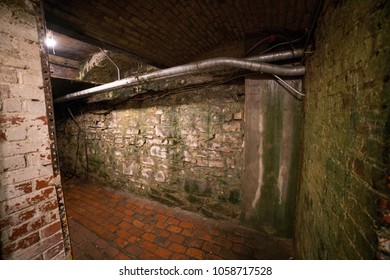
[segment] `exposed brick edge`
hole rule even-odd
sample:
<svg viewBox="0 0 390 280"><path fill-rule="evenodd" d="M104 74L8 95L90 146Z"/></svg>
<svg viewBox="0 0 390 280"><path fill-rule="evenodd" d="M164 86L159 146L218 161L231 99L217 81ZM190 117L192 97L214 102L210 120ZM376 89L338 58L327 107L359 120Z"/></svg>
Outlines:
<svg viewBox="0 0 390 280"><path fill-rule="evenodd" d="M63 193L61 183L57 149L55 125L53 104L50 74L50 69L47 51L44 45L44 42L46 34L46 27L42 0L34 0L33 3L37 24L39 42L41 66L42 66L43 83L45 96L46 110L46 114L48 126L50 143L52 164L54 176L54 180L53 180L56 192L57 199L63 237L65 254L66 259L72 259L72 254L70 236Z"/></svg>

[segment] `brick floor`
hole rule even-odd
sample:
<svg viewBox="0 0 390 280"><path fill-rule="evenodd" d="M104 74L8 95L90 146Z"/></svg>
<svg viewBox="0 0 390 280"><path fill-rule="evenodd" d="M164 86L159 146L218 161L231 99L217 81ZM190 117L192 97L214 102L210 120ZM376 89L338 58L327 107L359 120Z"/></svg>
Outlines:
<svg viewBox="0 0 390 280"><path fill-rule="evenodd" d="M241 226L234 222L209 219L194 213L175 208L170 208L164 205L128 194L124 192L100 186L94 183L87 183L74 180L64 183L64 189L74 260L108 260L115 259L119 260L134 259L273 259L289 259L292 255L292 249L291 240L275 238L260 232Z"/></svg>

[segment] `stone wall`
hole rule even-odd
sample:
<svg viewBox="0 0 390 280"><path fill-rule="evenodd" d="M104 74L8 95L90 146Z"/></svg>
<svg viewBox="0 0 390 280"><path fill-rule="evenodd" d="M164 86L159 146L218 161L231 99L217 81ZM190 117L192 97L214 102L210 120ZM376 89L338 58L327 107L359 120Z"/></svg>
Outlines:
<svg viewBox="0 0 390 280"><path fill-rule="evenodd" d="M218 218L238 218L241 210L241 173L243 165L243 120L244 86L227 86L205 87L201 89L181 91L161 98L130 102L118 105L70 105L69 110L63 104L56 108L58 141L60 160L63 174L85 177L115 187L128 190L172 206L177 206L202 213L207 216Z"/></svg>
<svg viewBox="0 0 390 280"><path fill-rule="evenodd" d="M40 51L41 44L39 40L37 22L39 7L34 8L32 2L28 1L5 1L0 2L0 143L0 259L63 259L67 257L64 242L64 226L61 221L57 194L61 189L60 179L53 171L50 145L54 143L49 139L48 120L46 113L45 96Z"/></svg>
<svg viewBox="0 0 390 280"><path fill-rule="evenodd" d="M315 36L315 52L307 59L307 71L304 84L306 93L304 113L303 154L301 180L297 204L296 231L295 236L297 257L307 259L359 259L390 258L389 209L390 190L386 182L386 175L389 176L389 109L390 88L389 81L390 67L390 2L382 0L360 1L326 1Z"/></svg>

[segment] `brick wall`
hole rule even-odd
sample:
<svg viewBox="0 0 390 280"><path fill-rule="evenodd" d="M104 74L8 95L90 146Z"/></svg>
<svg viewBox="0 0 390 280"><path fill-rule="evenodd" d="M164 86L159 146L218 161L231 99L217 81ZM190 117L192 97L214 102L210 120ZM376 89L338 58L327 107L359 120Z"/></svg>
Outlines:
<svg viewBox="0 0 390 280"><path fill-rule="evenodd" d="M43 89L43 81L36 13L31 1L1 1L0 6L0 141L0 227L1 231L0 248L0 259L62 259L66 257L65 253L63 233L58 204L56 188L60 188L60 177L53 174L50 145L52 144L48 134L48 119L46 115L45 97Z"/></svg>
<svg viewBox="0 0 390 280"><path fill-rule="evenodd" d="M389 206L390 189L386 183L386 178L389 174L389 104L390 91L389 80L390 68L390 2L382 0L366 1L326 1L316 32L314 54L308 58L305 80L306 97L303 142L304 147L303 155L301 181L299 190L295 240L297 257L307 259L369 259L390 257Z"/></svg>
<svg viewBox="0 0 390 280"><path fill-rule="evenodd" d="M67 107L56 108L58 141L61 169L64 174L75 174L83 178L87 177L113 187L117 187L137 193L170 205L200 212L207 216L236 218L240 215L241 187L241 172L243 164L243 102L244 86L220 86L193 90L189 90L161 98L118 105L94 105L84 106L70 105L71 111L75 117L76 123L72 120ZM79 146L76 167L77 142Z"/></svg>

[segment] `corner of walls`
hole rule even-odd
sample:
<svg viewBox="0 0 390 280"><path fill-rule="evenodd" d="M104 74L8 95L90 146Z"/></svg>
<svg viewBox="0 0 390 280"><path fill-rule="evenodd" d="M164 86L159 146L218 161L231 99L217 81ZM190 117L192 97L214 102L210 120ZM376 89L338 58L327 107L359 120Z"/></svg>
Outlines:
<svg viewBox="0 0 390 280"><path fill-rule="evenodd" d="M268 78L247 78L245 84L245 145L243 187L243 208L241 216L243 222L256 229L275 235L291 238L293 230L293 225L295 210L295 199L298 169L297 167L299 146L298 142L301 129L302 113L302 101L294 97L276 81ZM290 85L298 89L302 87L302 80L288 80Z"/></svg>

